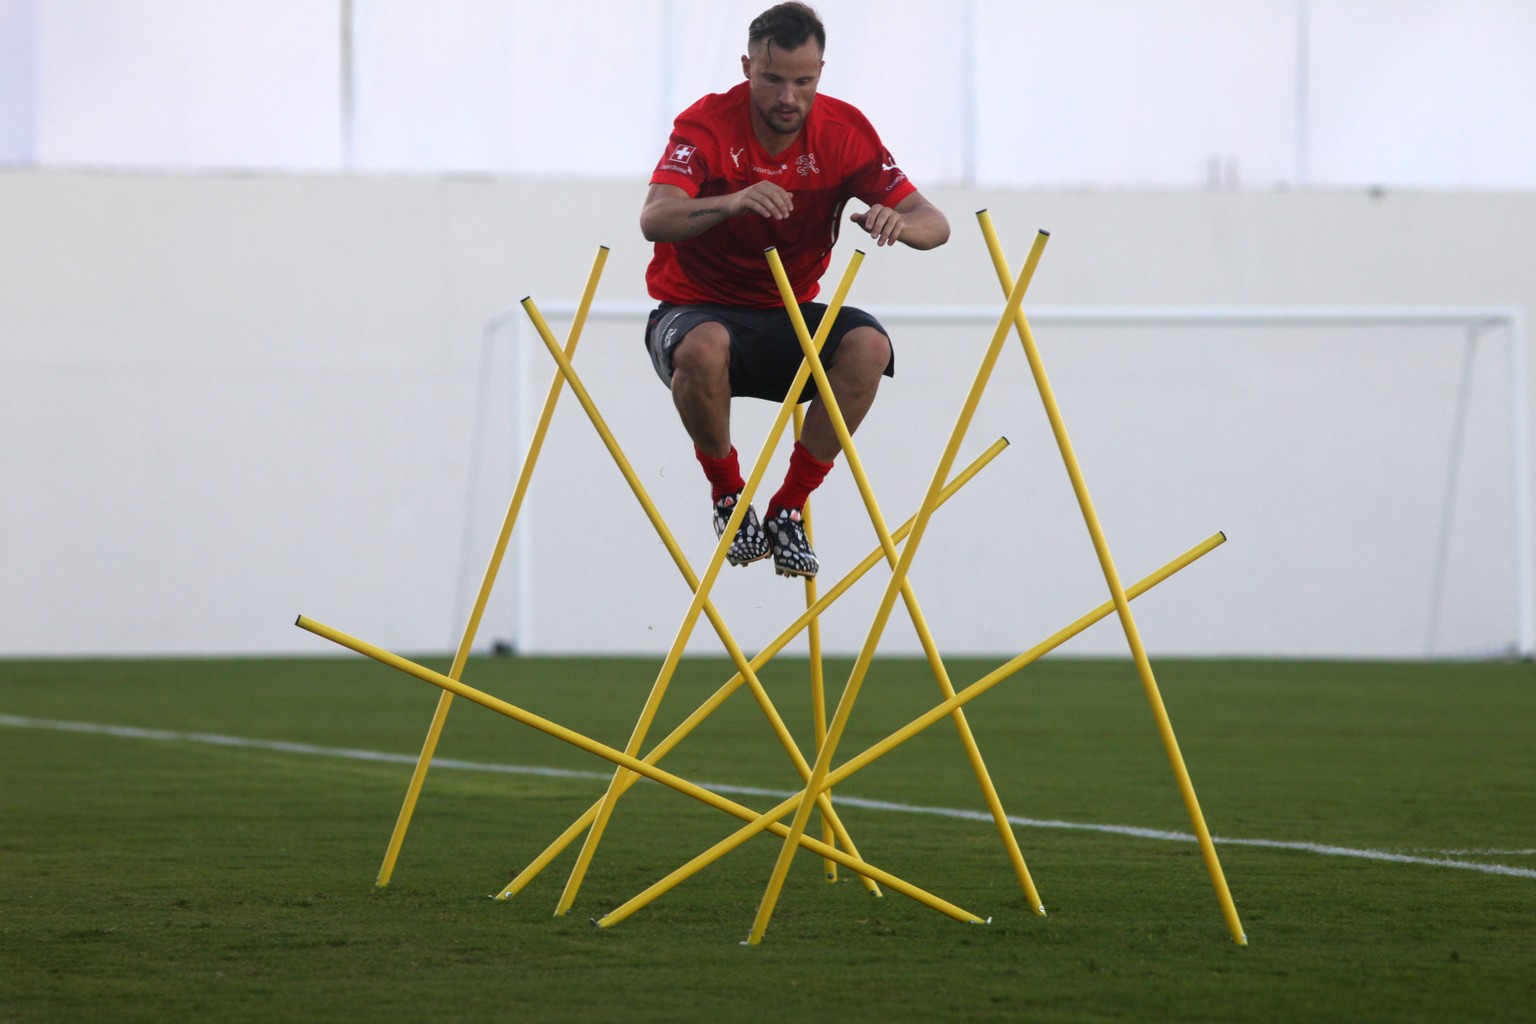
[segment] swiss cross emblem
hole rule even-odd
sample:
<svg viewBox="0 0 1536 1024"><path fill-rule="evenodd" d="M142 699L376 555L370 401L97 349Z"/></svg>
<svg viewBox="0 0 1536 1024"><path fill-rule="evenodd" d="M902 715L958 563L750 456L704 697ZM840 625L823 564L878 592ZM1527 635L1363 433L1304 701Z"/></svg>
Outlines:
<svg viewBox="0 0 1536 1024"><path fill-rule="evenodd" d="M678 145L671 154L671 159L676 162L681 163L688 163L695 151L696 147L685 145Z"/></svg>

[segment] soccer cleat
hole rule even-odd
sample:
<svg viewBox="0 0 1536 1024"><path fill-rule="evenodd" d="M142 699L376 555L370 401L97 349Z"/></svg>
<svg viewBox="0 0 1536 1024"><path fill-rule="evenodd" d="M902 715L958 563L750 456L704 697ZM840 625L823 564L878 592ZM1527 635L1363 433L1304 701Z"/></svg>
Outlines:
<svg viewBox="0 0 1536 1024"><path fill-rule="evenodd" d="M765 528L772 550L776 573L786 576L814 577L819 569L819 563L806 535L800 510L784 508L769 516Z"/></svg>
<svg viewBox="0 0 1536 1024"><path fill-rule="evenodd" d="M767 557L771 553L769 543L755 510L749 505L741 524L727 551L727 560L733 565L746 565ZM717 538L722 537L737 503L740 494L727 494L715 501L713 508L713 524Z"/></svg>

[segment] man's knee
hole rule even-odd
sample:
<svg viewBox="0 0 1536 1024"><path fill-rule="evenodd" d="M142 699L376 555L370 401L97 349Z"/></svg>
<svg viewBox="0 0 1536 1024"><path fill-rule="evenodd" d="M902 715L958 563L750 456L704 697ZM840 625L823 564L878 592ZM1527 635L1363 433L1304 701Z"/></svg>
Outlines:
<svg viewBox="0 0 1536 1024"><path fill-rule="evenodd" d="M705 322L691 329L675 347L672 353L673 377L711 378L728 371L730 355L730 337L724 326L716 322Z"/></svg>
<svg viewBox="0 0 1536 1024"><path fill-rule="evenodd" d="M890 341L885 334L873 327L861 326L849 331L841 341L834 356L833 363L863 379L877 381L889 364L892 353Z"/></svg>

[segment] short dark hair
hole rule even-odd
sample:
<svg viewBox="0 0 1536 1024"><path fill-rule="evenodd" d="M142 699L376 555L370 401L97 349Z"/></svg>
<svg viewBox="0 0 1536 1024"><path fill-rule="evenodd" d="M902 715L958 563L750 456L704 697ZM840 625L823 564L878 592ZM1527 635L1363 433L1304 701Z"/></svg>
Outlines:
<svg viewBox="0 0 1536 1024"><path fill-rule="evenodd" d="M785 50L797 50L813 37L821 51L825 51L825 30L816 11L807 4L798 2L788 2L778 4L759 15L749 26L748 47L764 40Z"/></svg>

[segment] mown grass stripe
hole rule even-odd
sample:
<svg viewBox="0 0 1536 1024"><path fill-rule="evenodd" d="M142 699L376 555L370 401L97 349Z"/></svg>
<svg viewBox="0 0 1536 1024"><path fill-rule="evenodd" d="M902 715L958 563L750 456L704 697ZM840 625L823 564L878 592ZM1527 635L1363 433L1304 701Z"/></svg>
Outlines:
<svg viewBox="0 0 1536 1024"><path fill-rule="evenodd" d="M165 742L184 742L414 766L417 756L359 749L326 747L286 741L256 739L208 733L190 733L128 726L46 719L0 714L0 725L15 728L43 729ZM1513 877L1536 878L1536 869L1463 860L1448 855L1427 856L1306 842L1243 838L1214 837L1218 844L1297 851L1320 855L1455 869ZM1009 816L1010 822L1020 827L1097 832L1162 841L1195 843L1194 834L1124 825L1099 824ZM611 773L522 765L511 765L437 758L432 765L446 769L603 781L610 779ZM991 816L983 811L914 805L855 797L839 792L838 803L865 809L990 822ZM702 786L722 794L757 796L779 800L794 795L788 791L701 781ZM1524 855L1532 851L1487 851L1484 855ZM1446 851L1442 854L1475 854L1479 851Z"/></svg>

